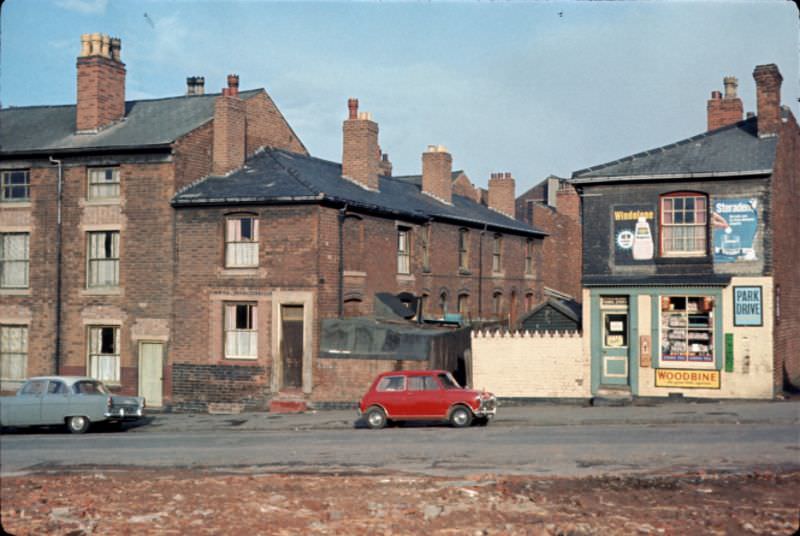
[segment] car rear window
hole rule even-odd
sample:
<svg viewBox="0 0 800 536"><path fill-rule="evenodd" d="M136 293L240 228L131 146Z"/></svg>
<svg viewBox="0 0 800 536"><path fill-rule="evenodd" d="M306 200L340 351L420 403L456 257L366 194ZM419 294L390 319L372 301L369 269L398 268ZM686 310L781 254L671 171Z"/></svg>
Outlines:
<svg viewBox="0 0 800 536"><path fill-rule="evenodd" d="M381 379L376 389L376 390L380 392L387 391L401 391L405 389L405 376L388 376Z"/></svg>
<svg viewBox="0 0 800 536"><path fill-rule="evenodd" d="M73 392L77 394L108 394L108 392L103 384L99 382L95 381L78 381L73 386Z"/></svg>

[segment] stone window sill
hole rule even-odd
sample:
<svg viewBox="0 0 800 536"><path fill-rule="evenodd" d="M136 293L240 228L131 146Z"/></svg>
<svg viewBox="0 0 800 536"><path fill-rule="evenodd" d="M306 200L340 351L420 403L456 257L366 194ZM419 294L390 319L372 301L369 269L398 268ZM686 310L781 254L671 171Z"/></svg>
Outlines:
<svg viewBox="0 0 800 536"><path fill-rule="evenodd" d="M123 290L118 287L108 288L89 288L81 290L81 295L86 296L119 296L123 295Z"/></svg>
<svg viewBox="0 0 800 536"><path fill-rule="evenodd" d="M398 282L414 282L415 280L415 276L411 274L397 274L396 278Z"/></svg>
<svg viewBox="0 0 800 536"><path fill-rule="evenodd" d="M4 288L0 290L0 295L19 296L31 296L31 288Z"/></svg>
<svg viewBox="0 0 800 536"><path fill-rule="evenodd" d="M0 201L0 206L4 209L25 208L29 208L33 207L31 201L17 201L19 202L11 201Z"/></svg>
<svg viewBox="0 0 800 536"><path fill-rule="evenodd" d="M230 277L264 277L266 274L266 270L258 267L235 268L231 267L225 267L218 269L217 274L221 276Z"/></svg>

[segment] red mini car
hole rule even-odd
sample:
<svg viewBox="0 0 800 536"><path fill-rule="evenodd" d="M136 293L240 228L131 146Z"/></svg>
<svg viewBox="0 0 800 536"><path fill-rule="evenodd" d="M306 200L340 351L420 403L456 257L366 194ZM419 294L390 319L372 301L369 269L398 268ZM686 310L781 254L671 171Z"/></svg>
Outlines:
<svg viewBox="0 0 800 536"><path fill-rule="evenodd" d="M435 420L448 421L453 427L465 427L471 424L486 425L496 412L496 397L490 393L462 388L448 371L440 370L410 370L381 373L372 383L371 387L361 400L359 406L359 414L364 416L367 425L374 429L382 428L390 421L420 420L431 421Z"/></svg>

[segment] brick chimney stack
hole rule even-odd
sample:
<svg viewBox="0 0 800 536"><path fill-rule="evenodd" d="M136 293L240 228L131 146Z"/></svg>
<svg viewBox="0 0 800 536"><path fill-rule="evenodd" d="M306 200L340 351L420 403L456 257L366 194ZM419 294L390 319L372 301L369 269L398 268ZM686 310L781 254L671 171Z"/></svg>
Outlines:
<svg viewBox="0 0 800 536"><path fill-rule="evenodd" d="M757 96L757 130L759 137L777 135L781 122L780 91L782 80L778 67L774 64L758 65L753 72L753 76L756 82Z"/></svg>
<svg viewBox="0 0 800 536"><path fill-rule="evenodd" d="M187 77L186 81L187 83L187 90L186 95L204 95L204 77L198 76L194 76L192 77Z"/></svg>
<svg viewBox="0 0 800 536"><path fill-rule="evenodd" d="M498 173L492 173L488 185L488 204L489 208L504 214L514 219L515 209L515 181L510 172L500 172Z"/></svg>
<svg viewBox="0 0 800 536"><path fill-rule="evenodd" d="M380 161L381 157L378 142L378 124L372 120L371 114L358 111L358 100L351 97L348 101L348 117L343 123L343 142L342 175L369 190L378 191L379 187Z"/></svg>
<svg viewBox="0 0 800 536"><path fill-rule="evenodd" d="M443 145L429 145L427 149L422 155L422 192L448 204L452 204L452 156Z"/></svg>
<svg viewBox="0 0 800 536"><path fill-rule="evenodd" d="M77 61L77 86L76 131L96 131L122 119L125 114L125 85L126 69L120 58L121 40L101 33L81 35L81 51Z"/></svg>
<svg viewBox="0 0 800 536"><path fill-rule="evenodd" d="M732 76L724 77L725 95L723 97L718 90L711 93L711 98L707 103L707 130L713 130L736 123L742 120L743 114L743 105L741 99L737 96L738 80Z"/></svg>
<svg viewBox="0 0 800 536"><path fill-rule="evenodd" d="M245 160L246 126L245 103L238 96L239 77L235 75L227 75L228 87L223 88L221 96L216 98L213 125L213 158L212 173L216 175L224 175L243 166Z"/></svg>

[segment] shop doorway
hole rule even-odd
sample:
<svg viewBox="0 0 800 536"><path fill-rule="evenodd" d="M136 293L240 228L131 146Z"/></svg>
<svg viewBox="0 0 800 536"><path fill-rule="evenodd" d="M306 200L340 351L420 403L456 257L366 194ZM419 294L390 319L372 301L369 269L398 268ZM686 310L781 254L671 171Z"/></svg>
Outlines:
<svg viewBox="0 0 800 536"><path fill-rule="evenodd" d="M629 386L630 373L629 368L630 322L629 300L627 296L600 296L600 384L608 386Z"/></svg>

